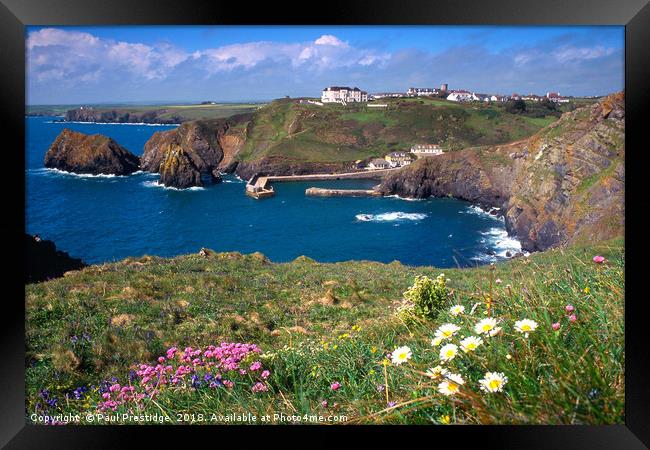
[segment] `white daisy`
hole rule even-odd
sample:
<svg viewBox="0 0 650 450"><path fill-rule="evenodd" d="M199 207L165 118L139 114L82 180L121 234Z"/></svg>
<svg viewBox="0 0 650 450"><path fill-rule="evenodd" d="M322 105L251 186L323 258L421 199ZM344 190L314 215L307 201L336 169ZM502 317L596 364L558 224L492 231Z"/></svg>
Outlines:
<svg viewBox="0 0 650 450"><path fill-rule="evenodd" d="M450 308L450 313L452 316L456 316L460 314L464 313L465 309L466 308L462 305L455 305Z"/></svg>
<svg viewBox="0 0 650 450"><path fill-rule="evenodd" d="M473 351L479 346L483 343L483 341L480 337L470 336L460 341L460 345L463 351L466 353Z"/></svg>
<svg viewBox="0 0 650 450"><path fill-rule="evenodd" d="M474 330L477 334L487 334L491 336L490 332L491 332L495 329L497 324L497 320L493 318L485 318L480 321L475 325Z"/></svg>
<svg viewBox="0 0 650 450"><path fill-rule="evenodd" d="M492 372L486 372L483 379L479 380L480 385L480 389L486 392L492 393L497 392L501 392L504 386L508 380L506 376L502 373Z"/></svg>
<svg viewBox="0 0 650 450"><path fill-rule="evenodd" d="M427 376L428 376L433 379L436 379L448 373L447 369L439 365L437 367L431 368L426 371Z"/></svg>
<svg viewBox="0 0 650 450"><path fill-rule="evenodd" d="M459 390L460 386L464 384L463 378L458 374L447 374L442 382L438 386L438 390L442 395L450 396L456 394Z"/></svg>
<svg viewBox="0 0 650 450"><path fill-rule="evenodd" d="M448 323L440 326L435 332L435 336L444 339L449 339L461 328L454 324Z"/></svg>
<svg viewBox="0 0 650 450"><path fill-rule="evenodd" d="M404 362L408 361L412 356L412 352L408 346L403 346L395 349L392 353L391 359L393 364L398 365L402 364Z"/></svg>
<svg viewBox="0 0 650 450"><path fill-rule="evenodd" d="M443 338L441 337L436 337L431 341L431 345L435 347L440 345L443 340Z"/></svg>
<svg viewBox="0 0 650 450"><path fill-rule="evenodd" d="M536 329L538 325L535 321L528 319L524 319L516 322L515 323L515 330L525 334L525 337L528 337L528 334Z"/></svg>
<svg viewBox="0 0 650 450"><path fill-rule="evenodd" d="M446 344L441 348L440 353L440 359L445 362L454 359L458 352L458 347L454 344Z"/></svg>

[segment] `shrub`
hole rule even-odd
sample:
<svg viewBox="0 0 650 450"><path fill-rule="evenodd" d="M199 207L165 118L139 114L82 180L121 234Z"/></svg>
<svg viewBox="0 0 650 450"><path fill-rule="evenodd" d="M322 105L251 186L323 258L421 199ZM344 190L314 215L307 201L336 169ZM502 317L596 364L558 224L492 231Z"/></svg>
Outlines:
<svg viewBox="0 0 650 450"><path fill-rule="evenodd" d="M412 308L404 309L402 311L410 311L416 316L421 318L434 319L446 302L448 295L448 291L446 285L446 280L443 273L434 279L424 276L416 276L414 284L403 294L407 301L412 302Z"/></svg>

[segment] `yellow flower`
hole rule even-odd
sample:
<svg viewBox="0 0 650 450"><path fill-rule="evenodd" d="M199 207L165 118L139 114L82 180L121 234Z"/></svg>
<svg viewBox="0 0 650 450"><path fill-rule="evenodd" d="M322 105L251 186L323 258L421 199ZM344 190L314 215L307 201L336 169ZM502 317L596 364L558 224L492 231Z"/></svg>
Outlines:
<svg viewBox="0 0 650 450"><path fill-rule="evenodd" d="M358 325L354 325L353 327L352 325L352 330L356 332L357 332L361 331L361 327Z"/></svg>
<svg viewBox="0 0 650 450"><path fill-rule="evenodd" d="M377 348L374 346L372 346L370 350L373 354L377 352Z"/></svg>
<svg viewBox="0 0 650 450"><path fill-rule="evenodd" d="M450 423L450 416L448 415L441 415L439 419L440 423L446 425Z"/></svg>
<svg viewBox="0 0 650 450"><path fill-rule="evenodd" d="M442 337L434 337L436 338L432 339L431 344L433 346L439 346L441 343L443 339Z"/></svg>
<svg viewBox="0 0 650 450"><path fill-rule="evenodd" d="M486 372L484 378L479 381L480 385L480 389L486 392L493 393L502 391L503 387L508 381L507 377L503 373L491 372Z"/></svg>
<svg viewBox="0 0 650 450"><path fill-rule="evenodd" d="M335 346L334 344L332 348L335 350L338 348L338 345L335 344Z"/></svg>
<svg viewBox="0 0 650 450"><path fill-rule="evenodd" d="M590 289L589 287L585 287L583 290L583 291L585 294L589 294L590 293Z"/></svg>
<svg viewBox="0 0 650 450"><path fill-rule="evenodd" d="M368 374L370 375L374 375L375 374L375 370L373 369L371 369Z"/></svg>

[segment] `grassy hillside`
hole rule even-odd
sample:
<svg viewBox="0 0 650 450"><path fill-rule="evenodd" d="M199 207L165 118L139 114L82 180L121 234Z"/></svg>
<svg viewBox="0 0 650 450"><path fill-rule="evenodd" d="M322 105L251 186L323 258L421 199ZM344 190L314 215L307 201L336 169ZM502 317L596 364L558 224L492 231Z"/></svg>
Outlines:
<svg viewBox="0 0 650 450"><path fill-rule="evenodd" d="M537 111L532 115L508 113L503 105L461 104L439 99L389 99L376 102L389 104L387 108L370 108L365 105L317 105L300 103L296 100L285 99L274 101L256 112L245 147L237 157L244 161L253 160L265 156L282 156L296 160L315 162L347 161L382 155L389 151L408 149L411 145L419 143L440 143L449 151L471 146L505 143L528 136L557 119L559 111Z"/></svg>
<svg viewBox="0 0 650 450"><path fill-rule="evenodd" d="M271 263L260 254L217 253L187 255L171 259L146 257L85 268L60 279L26 286L26 348L27 414L107 411L160 414L176 422L178 413L196 414L180 418L187 423L217 411L239 413L337 416L344 415L349 422L368 423L623 423L624 413L624 253L622 240L597 245L552 250L491 267L445 270L446 285L437 317L417 319L399 312L404 293L418 275L439 276L436 268L362 262L321 264L303 257L286 264ZM453 322L461 329L445 343L459 344L461 337L475 335L474 324L487 316L498 319L502 332L492 337L482 335L483 343L476 349L441 364L465 379L457 395L447 396L438 392L445 378L429 378L425 371L440 364L440 348L431 342L439 325ZM508 380L501 392L490 393L479 390L479 381L487 371L504 373ZM386 358L399 346L408 346L413 357L399 366ZM515 329L516 320L533 319L539 326L527 336ZM215 364L227 355L235 360L232 370ZM464 312L455 316L449 310L454 305L463 305ZM591 261L596 253L607 258L601 265ZM257 347L220 345L224 343L251 343Z"/></svg>

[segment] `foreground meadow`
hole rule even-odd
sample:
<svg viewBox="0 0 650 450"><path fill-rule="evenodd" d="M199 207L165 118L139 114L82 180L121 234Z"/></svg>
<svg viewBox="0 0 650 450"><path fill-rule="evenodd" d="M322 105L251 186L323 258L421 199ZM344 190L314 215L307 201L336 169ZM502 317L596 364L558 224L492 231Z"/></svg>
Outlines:
<svg viewBox="0 0 650 450"><path fill-rule="evenodd" d="M285 264L271 263L262 254L215 253L208 251L170 259L148 257L128 259L118 263L93 266L49 282L26 285L26 418L34 423L152 423L214 423L505 424L611 424L624 422L624 252L622 239L598 245L552 250L500 264L469 269L440 269L368 262L321 264L304 257Z"/></svg>

